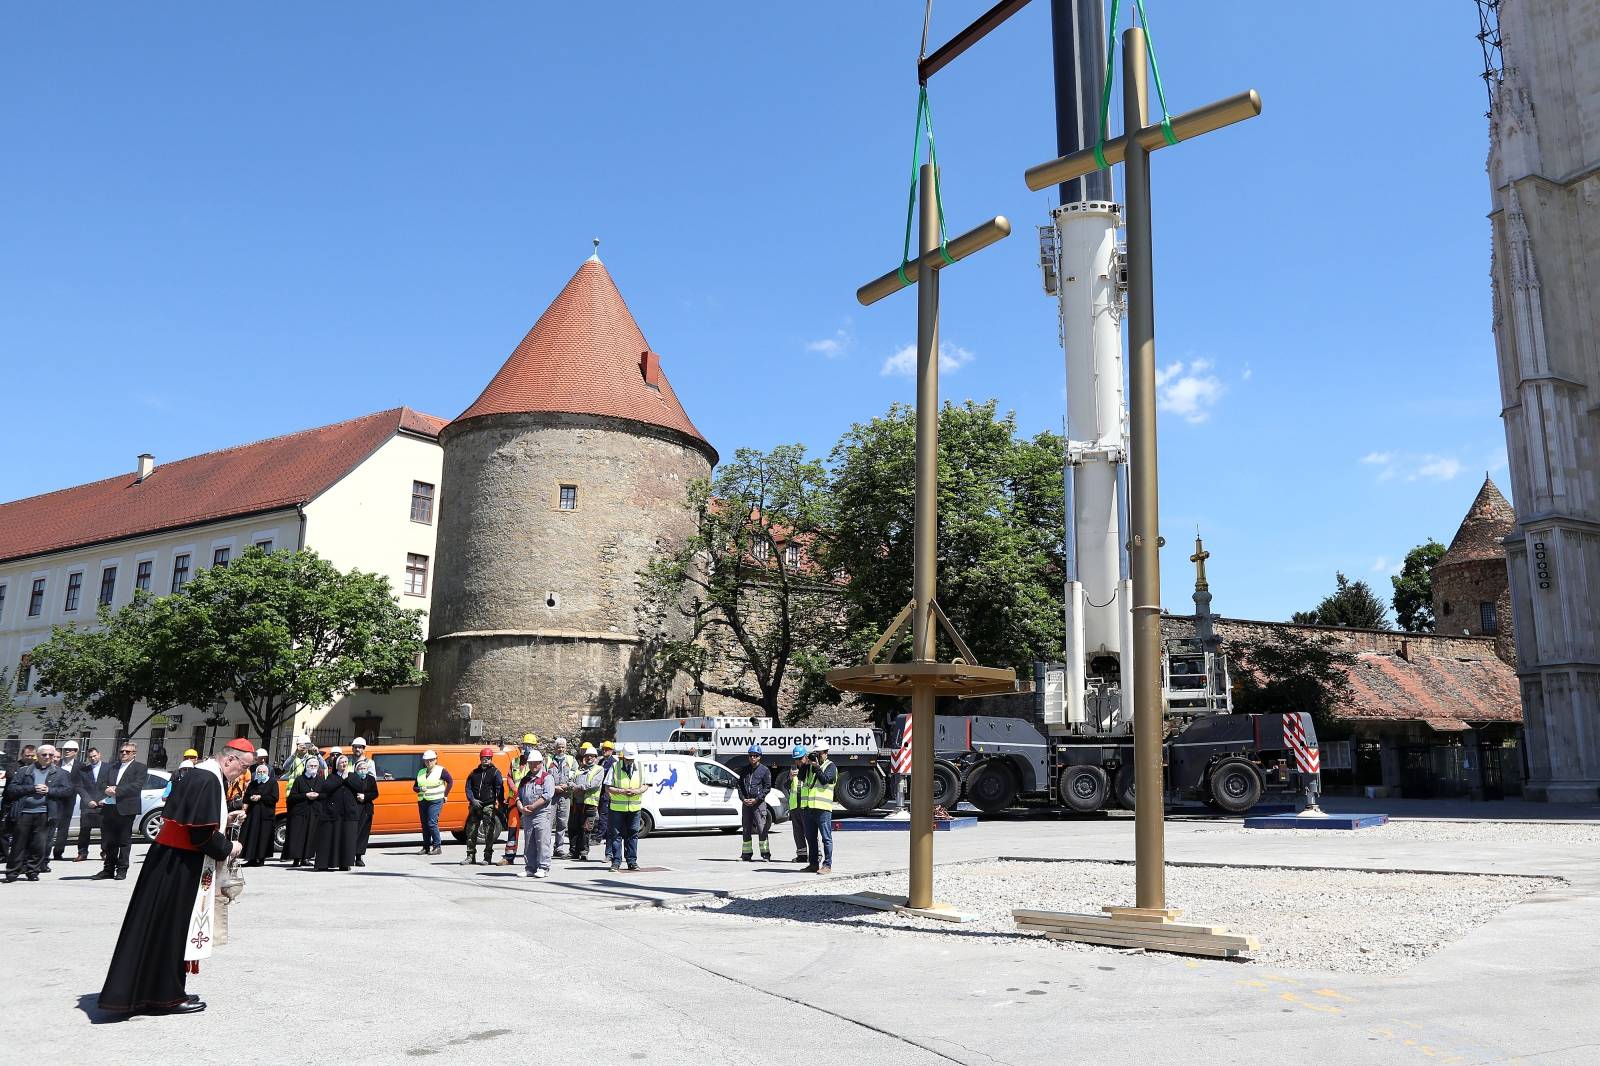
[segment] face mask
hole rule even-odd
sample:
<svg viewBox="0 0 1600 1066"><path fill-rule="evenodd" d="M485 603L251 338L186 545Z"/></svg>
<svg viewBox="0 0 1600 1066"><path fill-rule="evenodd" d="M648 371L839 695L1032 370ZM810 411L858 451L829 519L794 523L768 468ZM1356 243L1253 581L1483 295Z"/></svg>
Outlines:
<svg viewBox="0 0 1600 1066"><path fill-rule="evenodd" d="M254 780L258 782L266 782L269 778L268 770L264 767L257 767L254 772Z"/></svg>

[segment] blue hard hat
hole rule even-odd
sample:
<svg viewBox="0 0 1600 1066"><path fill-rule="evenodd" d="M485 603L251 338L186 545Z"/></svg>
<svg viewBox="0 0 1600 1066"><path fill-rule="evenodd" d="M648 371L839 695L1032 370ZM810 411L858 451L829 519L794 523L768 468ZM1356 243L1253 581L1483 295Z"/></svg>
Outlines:
<svg viewBox="0 0 1600 1066"><path fill-rule="evenodd" d="M795 745L790 756L793 758L801 758L808 754L808 748L802 744L800 745Z"/></svg>
<svg viewBox="0 0 1600 1066"><path fill-rule="evenodd" d="M752 744L748 749L748 754L759 755L763 754L763 750L760 744Z"/></svg>

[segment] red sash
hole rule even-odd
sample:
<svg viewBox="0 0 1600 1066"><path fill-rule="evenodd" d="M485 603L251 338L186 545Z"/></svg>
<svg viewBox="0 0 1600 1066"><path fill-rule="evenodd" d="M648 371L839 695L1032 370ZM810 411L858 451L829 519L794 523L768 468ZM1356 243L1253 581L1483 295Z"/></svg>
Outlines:
<svg viewBox="0 0 1600 1066"><path fill-rule="evenodd" d="M203 823L188 825L168 819L164 821L155 842L157 844L192 852L201 850L201 845L194 844L190 835L191 830L197 829L215 832L218 828L218 823Z"/></svg>

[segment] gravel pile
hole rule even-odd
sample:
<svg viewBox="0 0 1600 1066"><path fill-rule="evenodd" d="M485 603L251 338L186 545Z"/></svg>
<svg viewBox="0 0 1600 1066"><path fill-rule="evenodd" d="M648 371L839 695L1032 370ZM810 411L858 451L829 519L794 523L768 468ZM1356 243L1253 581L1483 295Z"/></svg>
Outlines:
<svg viewBox="0 0 1600 1066"><path fill-rule="evenodd" d="M1369 828L1351 831L1306 829L1247 829L1240 826L1231 828L1230 832L1269 837L1294 836L1315 836L1319 838L1353 836L1363 840L1370 838L1388 841L1424 842L1468 841L1482 843L1519 843L1600 847L1600 824L1533 821L1509 822L1404 819Z"/></svg>
<svg viewBox="0 0 1600 1066"><path fill-rule="evenodd" d="M1446 874L1374 873L1338 870L1313 872L1257 867L1192 868L1173 866L1167 872L1167 905L1184 911L1183 919L1225 925L1233 932L1254 934L1262 944L1253 961L1275 967L1338 972L1394 973L1414 964L1526 897L1562 882L1558 879ZM783 893L697 903L690 906L729 920L831 922L883 936L940 937L973 933L1000 934L987 942L1036 944L1041 950L1112 952L1116 949L1049 941L1037 934L1019 934L1011 918L1012 907L1098 914L1100 906L1134 900L1133 865L1098 862L991 861L938 867L935 897L975 919L960 926L898 913L863 910L824 897L862 891L905 892L904 873L812 882Z"/></svg>

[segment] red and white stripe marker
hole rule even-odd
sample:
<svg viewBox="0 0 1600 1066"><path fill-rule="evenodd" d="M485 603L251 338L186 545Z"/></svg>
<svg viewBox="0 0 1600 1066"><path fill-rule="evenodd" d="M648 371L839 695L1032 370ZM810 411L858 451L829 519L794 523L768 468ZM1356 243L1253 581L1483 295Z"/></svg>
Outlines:
<svg viewBox="0 0 1600 1066"><path fill-rule="evenodd" d="M1307 712L1291 712L1283 715L1283 737L1285 747L1294 753L1297 770L1303 773L1320 773L1320 750L1308 744L1302 716Z"/></svg>

